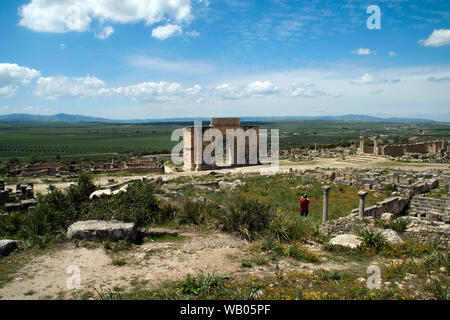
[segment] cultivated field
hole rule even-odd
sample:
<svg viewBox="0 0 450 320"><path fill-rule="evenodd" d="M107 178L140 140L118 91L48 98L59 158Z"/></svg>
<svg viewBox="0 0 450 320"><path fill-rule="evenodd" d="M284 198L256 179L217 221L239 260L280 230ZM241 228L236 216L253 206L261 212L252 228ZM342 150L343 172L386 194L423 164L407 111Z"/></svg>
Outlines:
<svg viewBox="0 0 450 320"><path fill-rule="evenodd" d="M9 160L14 157L24 161L28 160L33 156L50 161L56 161L56 157L63 159L104 159L118 156L163 153L168 153L177 142L170 142L170 136L174 130L192 125L192 123L125 124L71 123L0 123L0 161ZM437 140L450 135L450 124L446 123L411 124L379 123L344 121L290 121L270 122L253 122L266 129L280 129L280 148L294 146L335 145L335 144L348 145L353 141L359 142L359 136L363 135L367 137L381 135L380 143L401 143L408 142L408 137L419 137L423 139ZM367 141L368 146L372 141Z"/></svg>

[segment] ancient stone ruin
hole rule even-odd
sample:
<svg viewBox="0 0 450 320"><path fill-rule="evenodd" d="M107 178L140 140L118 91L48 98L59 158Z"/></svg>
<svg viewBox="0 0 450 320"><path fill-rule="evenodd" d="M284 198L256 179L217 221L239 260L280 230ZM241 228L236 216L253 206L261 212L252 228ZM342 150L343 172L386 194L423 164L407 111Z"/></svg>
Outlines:
<svg viewBox="0 0 450 320"><path fill-rule="evenodd" d="M253 125L241 125L240 118L213 118L209 126L193 127L184 128L184 140L183 159L185 171L195 171L212 170L221 167L232 167L254 165L259 164L259 126ZM203 156L205 152L212 142L223 146L224 161L217 156L215 150L212 149L213 163L205 163ZM238 158L240 148L244 156L242 160ZM208 131L213 133L214 137L208 137ZM196 138L196 129L197 133L198 138ZM222 139L217 137L221 135Z"/></svg>
<svg viewBox="0 0 450 320"><path fill-rule="evenodd" d="M413 158L436 157L441 159L444 158L449 158L450 150L449 143L443 139L440 141L432 141L413 144L378 146L378 137L373 137L374 146L366 146L364 136L360 136L360 146L357 153L361 155L367 154L371 154L375 156L400 157L408 156Z"/></svg>
<svg viewBox="0 0 450 320"><path fill-rule="evenodd" d="M36 201L34 199L34 184L31 182L25 185L19 184L21 183L16 184L15 191L9 188L5 188L5 181L0 180L0 209L5 209L7 212L20 211L26 210L35 205Z"/></svg>
<svg viewBox="0 0 450 320"><path fill-rule="evenodd" d="M98 162L93 162L89 164L75 164L51 163L21 164L7 170L7 175L13 177L34 177L57 176L74 176L80 173L89 172L96 174L107 174L123 172L126 173L157 173L164 172L164 164L154 158L148 159L135 159L131 161L114 161L114 160Z"/></svg>

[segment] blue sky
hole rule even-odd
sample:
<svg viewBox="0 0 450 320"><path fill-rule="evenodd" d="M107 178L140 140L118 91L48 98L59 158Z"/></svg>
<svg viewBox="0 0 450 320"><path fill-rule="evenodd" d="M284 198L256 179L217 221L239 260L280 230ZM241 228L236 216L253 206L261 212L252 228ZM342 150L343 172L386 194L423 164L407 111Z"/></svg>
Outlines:
<svg viewBox="0 0 450 320"><path fill-rule="evenodd" d="M420 1L369 1L204 0L23 0L0 2L0 114L18 113L53 114L60 112L121 119L209 116L276 116L364 114L382 116L423 117L450 122L450 2L446 0ZM368 30L366 22L371 15L366 12L369 5L377 5L381 11L381 30Z"/></svg>

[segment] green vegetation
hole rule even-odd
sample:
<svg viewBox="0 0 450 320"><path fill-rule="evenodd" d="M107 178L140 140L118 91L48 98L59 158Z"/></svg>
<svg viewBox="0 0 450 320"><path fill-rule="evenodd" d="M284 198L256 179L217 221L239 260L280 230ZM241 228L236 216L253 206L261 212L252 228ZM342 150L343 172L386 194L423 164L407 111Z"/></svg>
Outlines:
<svg viewBox="0 0 450 320"><path fill-rule="evenodd" d="M405 232L411 222L409 218L399 217L397 217L392 219L388 222L381 219L376 219L375 221L376 225L383 227L385 229L391 229L397 232L401 233Z"/></svg>
<svg viewBox="0 0 450 320"><path fill-rule="evenodd" d="M32 245L44 246L56 240L64 240L67 229L72 223L82 220L94 220L98 219L109 220L117 219L126 222L135 222L139 227L155 223L160 223L171 220L173 216L173 209L169 206L158 202L155 197L156 186L150 183L136 182L130 185L127 193L123 193L107 198L96 201L90 201L89 196L97 188L93 182L93 178L88 174L81 174L76 184L72 185L64 192L50 185L48 194L39 196L37 206L28 213L19 212L0 216L0 237L25 240Z"/></svg>
<svg viewBox="0 0 450 320"><path fill-rule="evenodd" d="M191 126L192 122L138 124L71 123L39 123L33 122L11 123L2 122L0 126L0 160L34 160L59 161L63 159L92 159L114 157L118 154L129 155L155 154L168 153L177 142L172 142L170 138L172 132L176 129ZM295 146L312 147L316 144L320 147L332 147L337 145L350 146L352 141L358 141L360 135L370 136L383 135L382 143L408 143L408 137L419 136L425 139L439 139L443 136L450 136L450 125L445 123L410 124L398 123L377 123L350 121L307 121L293 120L291 121L269 121L246 123L260 125L263 129L280 129L280 143L282 148ZM370 140L365 143L370 144Z"/></svg>

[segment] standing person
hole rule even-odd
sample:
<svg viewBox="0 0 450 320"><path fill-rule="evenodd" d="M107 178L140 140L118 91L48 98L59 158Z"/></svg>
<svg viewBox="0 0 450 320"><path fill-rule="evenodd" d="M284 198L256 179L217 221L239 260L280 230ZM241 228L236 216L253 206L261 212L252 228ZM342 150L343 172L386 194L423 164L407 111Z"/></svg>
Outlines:
<svg viewBox="0 0 450 320"><path fill-rule="evenodd" d="M309 205L310 201L307 194L305 194L301 197L300 202L300 212L301 216L307 217L309 213Z"/></svg>

